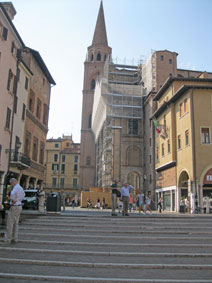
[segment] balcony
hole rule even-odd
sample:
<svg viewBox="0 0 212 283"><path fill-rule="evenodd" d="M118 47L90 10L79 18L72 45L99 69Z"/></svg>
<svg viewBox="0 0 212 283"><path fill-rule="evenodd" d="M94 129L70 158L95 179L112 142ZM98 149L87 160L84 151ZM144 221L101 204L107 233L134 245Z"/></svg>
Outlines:
<svg viewBox="0 0 212 283"><path fill-rule="evenodd" d="M29 157L25 155L14 150L11 150L10 162L10 166L16 167L20 169L21 170L22 170L26 169L30 167L31 161Z"/></svg>

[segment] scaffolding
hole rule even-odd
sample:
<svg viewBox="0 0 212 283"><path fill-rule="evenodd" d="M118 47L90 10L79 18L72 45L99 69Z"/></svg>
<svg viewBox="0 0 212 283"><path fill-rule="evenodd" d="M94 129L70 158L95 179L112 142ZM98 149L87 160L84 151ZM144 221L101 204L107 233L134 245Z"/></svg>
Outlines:
<svg viewBox="0 0 212 283"><path fill-rule="evenodd" d="M145 95L145 91L141 83L141 68L137 66L115 64L107 62L105 66L104 74L95 90L93 114L92 128L95 136L96 144L96 182L97 186L106 187L110 186L114 178L119 180L123 179L127 180L127 176L123 176L122 171L115 168L122 165L121 148L122 145L120 139L122 138L127 145L132 145L137 144L137 146L141 147L141 140L143 137L143 129L142 125L143 121L143 96ZM132 132L136 130L136 136Z"/></svg>
<svg viewBox="0 0 212 283"><path fill-rule="evenodd" d="M151 50L151 52L146 61L142 66L142 80L146 88L148 94L151 91L155 91L156 89L156 54L154 50Z"/></svg>

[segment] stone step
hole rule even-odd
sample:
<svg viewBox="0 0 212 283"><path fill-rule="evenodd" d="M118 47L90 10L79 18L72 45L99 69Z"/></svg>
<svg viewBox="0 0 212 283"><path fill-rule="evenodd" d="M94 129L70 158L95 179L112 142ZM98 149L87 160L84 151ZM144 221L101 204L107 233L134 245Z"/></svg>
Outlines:
<svg viewBox="0 0 212 283"><path fill-rule="evenodd" d="M165 282L172 283L208 283L212 281L209 279L196 279L191 280L189 279L144 279L122 278L110 278L84 277L62 276L53 276L28 274L4 273L0 273L0 278L5 279L3 278L10 280L7 282L12 282L11 280L15 279L14 283L15 282L18 283L18 280L21 280L21 282L28 282L32 282L32 280L39 283L44 281L47 282L60 282L87 283L104 283L109 282L114 283L112 282L119 283L128 282L135 283L139 282L144 283L167 283ZM2 283L6 281L4 281L1 281Z"/></svg>

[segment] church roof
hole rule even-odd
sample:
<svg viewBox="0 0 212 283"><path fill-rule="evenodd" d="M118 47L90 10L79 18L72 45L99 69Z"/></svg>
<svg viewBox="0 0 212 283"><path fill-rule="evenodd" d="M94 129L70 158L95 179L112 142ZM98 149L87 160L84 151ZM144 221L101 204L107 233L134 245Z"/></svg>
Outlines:
<svg viewBox="0 0 212 283"><path fill-rule="evenodd" d="M105 23L104 14L103 5L101 0L101 2L99 12L97 20L95 29L93 38L92 45L104 45L108 46L107 36Z"/></svg>

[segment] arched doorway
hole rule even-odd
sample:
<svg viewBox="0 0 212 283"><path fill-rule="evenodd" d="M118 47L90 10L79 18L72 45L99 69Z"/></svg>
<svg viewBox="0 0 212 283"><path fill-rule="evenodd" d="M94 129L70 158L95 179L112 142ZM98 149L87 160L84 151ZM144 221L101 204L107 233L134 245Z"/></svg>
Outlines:
<svg viewBox="0 0 212 283"><path fill-rule="evenodd" d="M189 176L187 172L186 171L182 171L180 175L178 185L180 192L180 194L181 198L186 199L184 198L188 197L188 186Z"/></svg>

